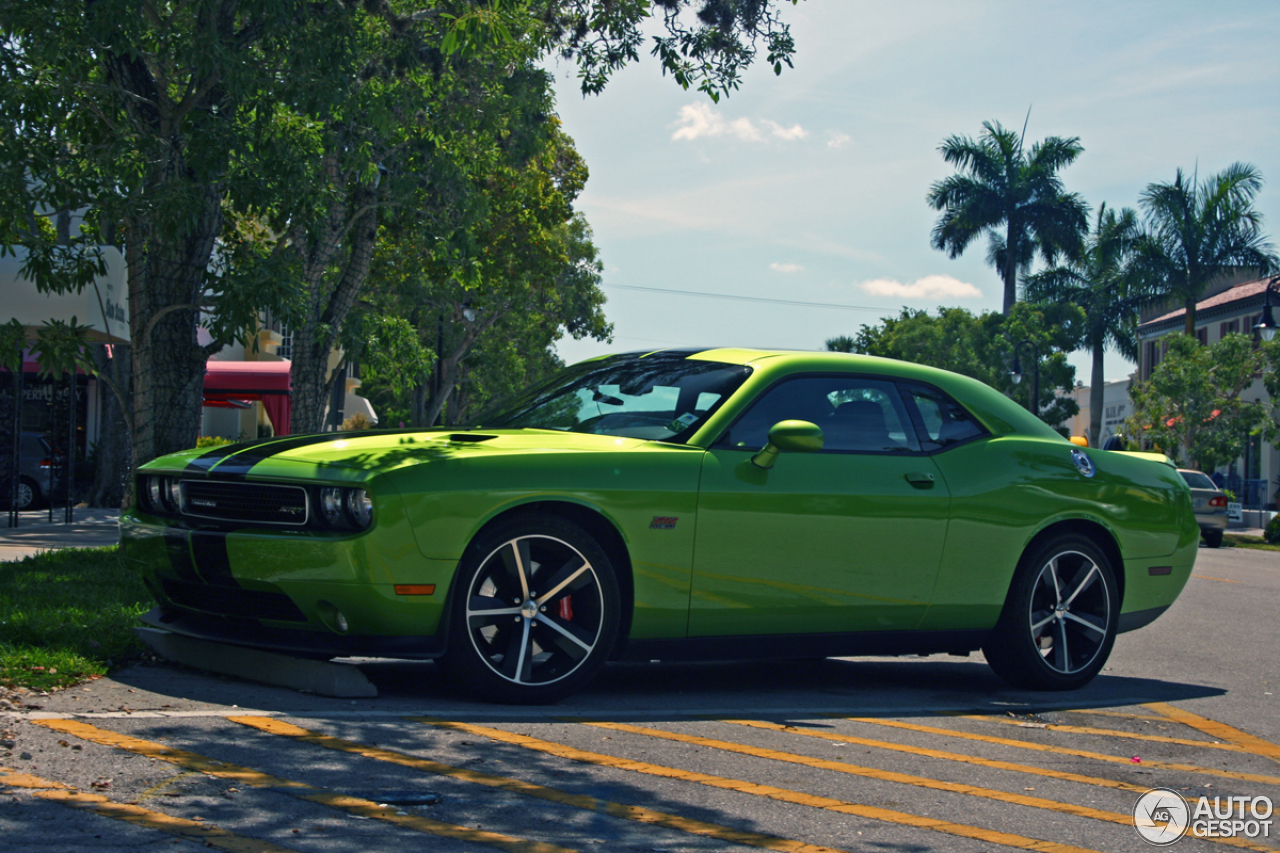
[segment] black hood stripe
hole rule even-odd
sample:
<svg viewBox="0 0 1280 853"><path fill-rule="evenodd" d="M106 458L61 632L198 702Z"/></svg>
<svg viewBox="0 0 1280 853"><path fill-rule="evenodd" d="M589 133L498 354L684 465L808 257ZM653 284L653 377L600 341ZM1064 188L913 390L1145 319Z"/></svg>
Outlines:
<svg viewBox="0 0 1280 853"><path fill-rule="evenodd" d="M329 432L267 439L254 442L220 446L194 459L188 464L186 471L193 473L207 473L216 467L216 474L220 476L244 476L257 464L278 454L319 444L349 439L354 436L347 432ZM430 433L441 433L454 430L440 428L435 430L421 429L362 431L358 436L379 435L396 435Z"/></svg>

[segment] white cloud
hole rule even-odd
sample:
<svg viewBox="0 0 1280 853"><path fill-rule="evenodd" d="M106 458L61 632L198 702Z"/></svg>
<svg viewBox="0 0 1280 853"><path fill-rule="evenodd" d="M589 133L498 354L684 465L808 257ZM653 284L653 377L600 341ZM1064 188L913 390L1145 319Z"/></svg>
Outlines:
<svg viewBox="0 0 1280 853"><path fill-rule="evenodd" d="M770 120L763 120L762 123L770 127L773 136L781 139L790 141L803 139L808 136L808 131L798 124L794 125L790 128L786 128Z"/></svg>
<svg viewBox="0 0 1280 853"><path fill-rule="evenodd" d="M766 136L792 141L806 138L809 132L798 124L788 128L770 120L761 120L758 125L746 118L727 119L706 103L693 103L681 108L676 128L671 140L694 140L706 137L731 136L743 141L759 142L766 141Z"/></svg>
<svg viewBox="0 0 1280 853"><path fill-rule="evenodd" d="M802 265L793 263L781 263L775 262L770 264L770 269L780 273L788 274L801 272L805 269Z"/></svg>
<svg viewBox="0 0 1280 853"><path fill-rule="evenodd" d="M850 135L837 131L827 131L827 147L832 148L841 148L851 140Z"/></svg>
<svg viewBox="0 0 1280 853"><path fill-rule="evenodd" d="M862 290L872 295L910 299L933 299L946 298L969 299L982 297L981 291L973 285L945 275L930 275L922 278L911 284L906 284L890 279L879 279L863 282L860 286Z"/></svg>

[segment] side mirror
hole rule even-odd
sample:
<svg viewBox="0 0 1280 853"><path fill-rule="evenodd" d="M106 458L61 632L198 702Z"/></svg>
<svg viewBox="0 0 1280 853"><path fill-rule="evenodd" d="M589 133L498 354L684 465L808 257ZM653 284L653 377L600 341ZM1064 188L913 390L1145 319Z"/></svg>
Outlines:
<svg viewBox="0 0 1280 853"><path fill-rule="evenodd" d="M821 428L811 422L800 420L785 420L777 423L769 431L767 445L751 458L752 465L764 469L770 469L782 451L802 453L820 451L825 441Z"/></svg>

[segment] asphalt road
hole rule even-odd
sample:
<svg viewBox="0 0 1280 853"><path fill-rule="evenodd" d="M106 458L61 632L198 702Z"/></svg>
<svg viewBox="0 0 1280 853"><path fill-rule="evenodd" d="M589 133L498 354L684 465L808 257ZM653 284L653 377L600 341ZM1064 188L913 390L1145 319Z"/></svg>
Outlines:
<svg viewBox="0 0 1280 853"><path fill-rule="evenodd" d="M1149 787L1168 786L1194 802L1200 795L1280 798L1279 621L1280 555L1273 552L1201 549L1195 574L1177 604L1155 624L1119 638L1108 668L1088 689L1068 694L1034 694L1008 689L978 658L863 659L747 664L612 666L588 691L557 706L531 709L483 706L458 697L431 664L378 663L361 667L381 691L377 699L343 700L311 696L165 665L140 666L53 696L26 697L28 708L0 716L10 736L0 746L0 848L7 851L195 850L332 851L661 851L780 850L1115 851L1147 850L1131 822L1135 801ZM1182 838L1175 850L1280 849L1280 815L1266 838Z"/></svg>

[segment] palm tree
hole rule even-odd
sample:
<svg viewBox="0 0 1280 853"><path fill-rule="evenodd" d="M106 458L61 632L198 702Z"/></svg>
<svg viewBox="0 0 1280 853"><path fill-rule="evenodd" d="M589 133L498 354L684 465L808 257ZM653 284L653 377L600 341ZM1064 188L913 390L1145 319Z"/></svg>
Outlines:
<svg viewBox="0 0 1280 853"><path fill-rule="evenodd" d="M1024 153L1022 137L996 122L983 122L984 133L977 139L961 136L948 137L939 148L945 160L962 171L932 185L926 201L942 214L932 232L932 247L947 251L952 259L960 256L976 236L986 233L991 241L988 258L1004 281L1003 313L1008 314L1017 297L1018 271L1026 271L1038 252L1047 264L1054 264L1060 254L1076 257L1087 225L1087 206L1077 194L1065 192L1057 173L1076 159L1083 149L1077 138L1048 137Z"/></svg>
<svg viewBox="0 0 1280 853"><path fill-rule="evenodd" d="M1198 185L1194 177L1188 182L1179 168L1172 184L1152 183L1143 193L1139 202L1145 213L1146 232L1139 254L1144 273L1163 296L1180 299L1186 308L1185 334L1195 335L1195 308L1211 281L1237 267L1255 267L1262 275L1274 270L1277 260L1262 230L1262 217L1252 204L1263 183L1260 172L1250 164L1236 163Z"/></svg>
<svg viewBox="0 0 1280 853"><path fill-rule="evenodd" d="M1152 294L1142 287L1133 265L1134 252L1140 236L1137 214L1129 207L1118 212L1103 205L1098 209L1092 233L1088 237L1082 254L1077 261L1028 276L1024 280L1024 296L1029 302L1075 304L1085 311L1085 326L1082 341L1092 353L1090 397L1090 437L1095 445L1099 443L1102 427L1104 379L1104 352L1109 345L1131 360L1137 359L1137 342L1134 334L1140 310L1152 301Z"/></svg>

